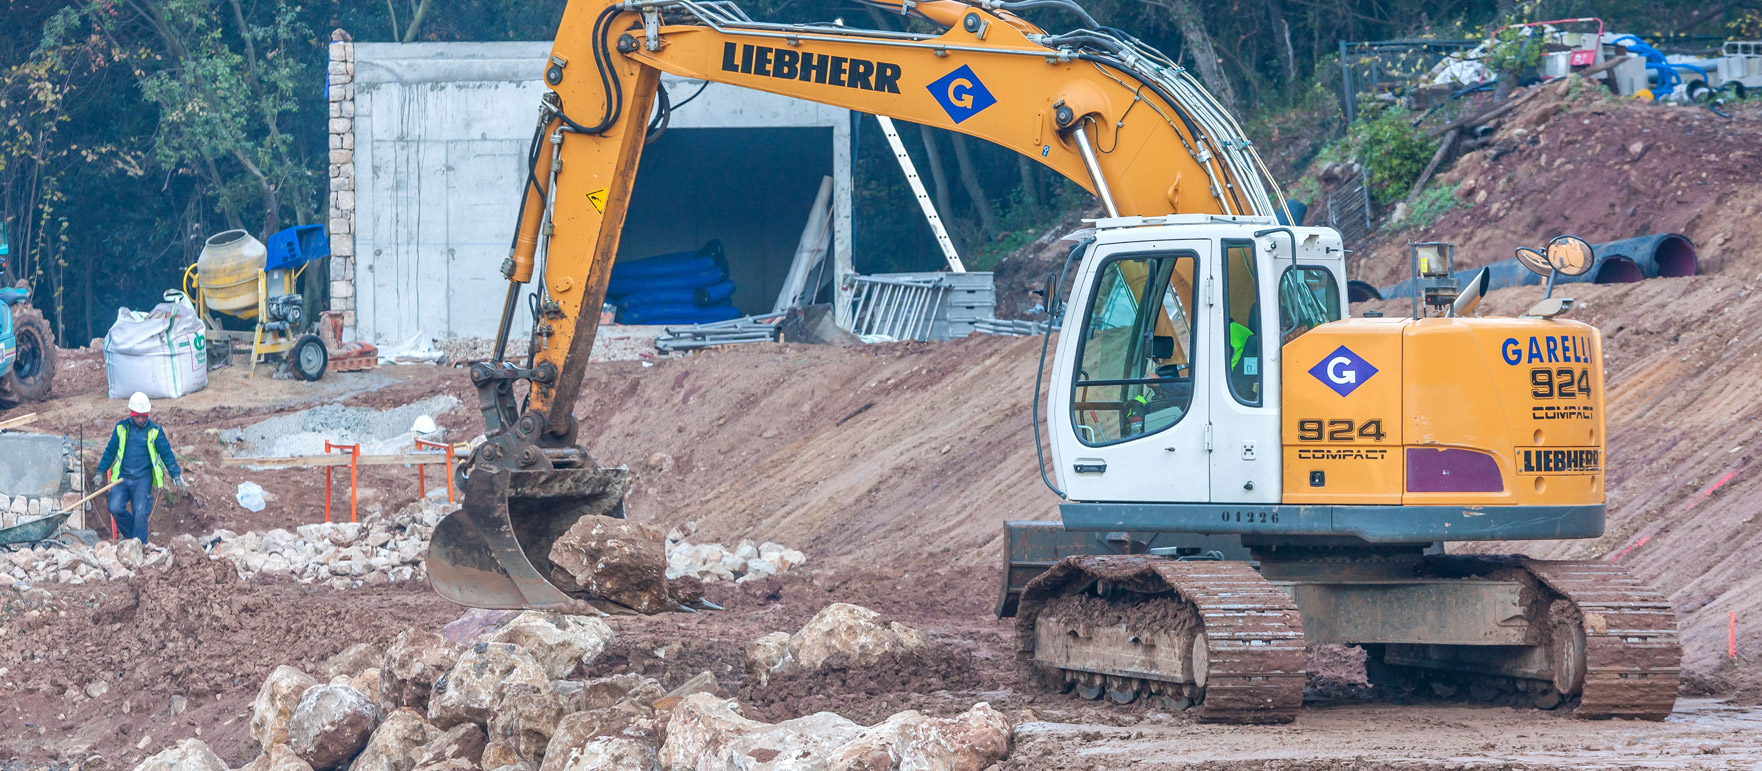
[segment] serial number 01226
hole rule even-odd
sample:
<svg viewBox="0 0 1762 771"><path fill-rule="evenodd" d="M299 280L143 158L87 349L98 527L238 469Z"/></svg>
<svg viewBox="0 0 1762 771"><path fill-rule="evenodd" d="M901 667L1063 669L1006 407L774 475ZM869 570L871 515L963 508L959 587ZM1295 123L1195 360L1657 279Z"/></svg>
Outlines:
<svg viewBox="0 0 1762 771"><path fill-rule="evenodd" d="M1222 521L1226 523L1241 523L1252 524L1279 523L1279 513L1275 511L1231 511L1221 512Z"/></svg>

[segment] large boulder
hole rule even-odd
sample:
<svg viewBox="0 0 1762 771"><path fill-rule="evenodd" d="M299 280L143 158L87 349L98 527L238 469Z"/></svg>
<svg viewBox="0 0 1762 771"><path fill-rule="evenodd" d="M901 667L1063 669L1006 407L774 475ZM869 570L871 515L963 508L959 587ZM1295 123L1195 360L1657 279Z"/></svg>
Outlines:
<svg viewBox="0 0 1762 771"><path fill-rule="evenodd" d="M898 768L906 745L912 738L918 727L928 718L917 711L905 711L891 716L881 723L864 730L859 736L834 750L827 760L827 771L893 771Z"/></svg>
<svg viewBox="0 0 1762 771"><path fill-rule="evenodd" d="M414 770L455 760L465 760L476 766L487 744L486 735L481 727L472 723L464 723L438 733L425 744L417 748L414 754Z"/></svg>
<svg viewBox="0 0 1762 771"><path fill-rule="evenodd" d="M610 647L616 635L607 623L597 618L526 610L486 637L489 641L515 644L523 648L541 664L551 679L566 679L578 669L590 663Z"/></svg>
<svg viewBox="0 0 1762 771"><path fill-rule="evenodd" d="M903 771L980 771L1004 759L1011 750L1012 726L1007 718L983 701L962 714L947 718L928 718L919 723L901 748L899 768Z"/></svg>
<svg viewBox="0 0 1762 771"><path fill-rule="evenodd" d="M543 756L557 724L569 710L567 702L547 683L540 685L517 683L508 686L494 710L488 724L490 741L502 743L512 749L518 760L535 761ZM487 760L483 763L486 769L494 767Z"/></svg>
<svg viewBox="0 0 1762 771"><path fill-rule="evenodd" d="M827 757L840 746L858 737L863 731L863 727L834 713L822 712L754 729L736 738L725 746L723 760L727 767L744 769L748 771L780 771L823 767Z"/></svg>
<svg viewBox="0 0 1762 771"><path fill-rule="evenodd" d="M541 665L520 647L506 643L479 642L466 651L452 667L434 683L428 706L428 719L439 727L447 728L464 723L487 724L509 686L519 683L525 683L543 688L548 687L549 681Z"/></svg>
<svg viewBox="0 0 1762 771"><path fill-rule="evenodd" d="M315 679L294 667L283 665L273 670L261 686L251 708L250 731L253 738L257 740L261 748L266 751L273 746L288 743L288 723L305 691L318 684Z"/></svg>
<svg viewBox="0 0 1762 771"><path fill-rule="evenodd" d="M435 633L423 630L411 629L398 635L385 651L379 666L379 700L382 707L388 709L407 706L426 711L431 691L435 682L453 666L460 654L460 646Z"/></svg>
<svg viewBox="0 0 1762 771"><path fill-rule="evenodd" d="M325 771L341 766L363 749L379 722L381 712L373 701L347 685L319 685L306 690L290 720L288 730L289 748L318 771Z"/></svg>
<svg viewBox="0 0 1762 771"><path fill-rule="evenodd" d="M834 603L825 607L794 634L775 632L761 637L749 644L745 657L745 667L761 686L766 684L771 676L799 671L818 671L828 660L837 659L859 667L873 665L889 654L925 647L927 640L921 632L896 621L888 621L875 611L847 603Z"/></svg>
<svg viewBox="0 0 1762 771"><path fill-rule="evenodd" d="M666 738L659 755L662 767L668 771L693 771L700 768L722 768L726 747L747 733L767 727L765 723L749 719L738 712L739 703L700 692L687 697L674 708L667 723Z"/></svg>
<svg viewBox="0 0 1762 771"><path fill-rule="evenodd" d="M670 608L666 575L665 532L652 525L607 517L583 516L553 543L549 556L553 565L552 580L566 591L583 591L629 607L641 613L654 614Z"/></svg>
<svg viewBox="0 0 1762 771"><path fill-rule="evenodd" d="M382 720L350 767L350 771L412 771L416 758L416 750L434 737L439 732L412 708L404 707L393 711Z"/></svg>
<svg viewBox="0 0 1762 771"><path fill-rule="evenodd" d="M228 765L203 741L193 738L188 738L144 760L135 767L133 771L228 771Z"/></svg>
<svg viewBox="0 0 1762 771"><path fill-rule="evenodd" d="M795 661L794 669L817 670L829 659L836 657L847 658L853 665L862 666L874 664L886 654L926 646L926 641L921 632L897 622L887 622L875 611L849 603L834 603L824 608L790 638L790 652Z"/></svg>
<svg viewBox="0 0 1762 771"><path fill-rule="evenodd" d="M369 669L380 666L382 658L382 647L363 642L352 645L326 660L320 668L323 679L327 681L340 675L352 678Z"/></svg>

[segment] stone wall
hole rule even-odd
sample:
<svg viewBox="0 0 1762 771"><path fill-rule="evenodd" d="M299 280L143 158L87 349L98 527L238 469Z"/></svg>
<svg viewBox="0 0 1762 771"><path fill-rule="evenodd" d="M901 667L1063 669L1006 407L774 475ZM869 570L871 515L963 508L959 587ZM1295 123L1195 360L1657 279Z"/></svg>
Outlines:
<svg viewBox="0 0 1762 771"><path fill-rule="evenodd" d="M356 339L355 272L355 250L354 75L355 60L353 39L346 31L339 29L333 32L329 52L327 91L329 110L329 199L327 229L331 244L329 309L342 312L345 326L343 340Z"/></svg>

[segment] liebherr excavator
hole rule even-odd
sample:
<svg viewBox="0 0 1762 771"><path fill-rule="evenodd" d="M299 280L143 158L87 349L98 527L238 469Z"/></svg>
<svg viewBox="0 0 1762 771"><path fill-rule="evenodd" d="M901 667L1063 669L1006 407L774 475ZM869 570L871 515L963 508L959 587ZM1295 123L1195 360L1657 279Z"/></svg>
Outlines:
<svg viewBox="0 0 1762 771"><path fill-rule="evenodd" d="M657 83L661 72L791 96L973 135L1025 154L1092 191L1107 211L1071 250L1069 307L1049 281L1049 307L1064 320L1044 401L1034 400L1036 430L1048 431L1052 473L1041 478L1061 496L1060 522L1009 522L1009 554L999 614L1016 616L1021 666L1045 687L1121 702L1154 698L1217 722L1289 722L1303 699L1306 642L1362 645L1371 677L1388 686L1607 716L1660 719L1672 710L1680 673L1675 619L1669 602L1608 562L1442 555L1444 542L1593 538L1604 532L1604 394L1599 331L1558 317L1568 303L1556 297L1522 318L1467 318L1475 294L1425 290L1432 311L1413 318L1344 318L1344 252L1334 229L1281 224L1284 199L1236 122L1178 65L1125 33L1099 25L1071 0L873 0L942 30L928 34L754 21L726 0L571 0L551 52L512 251L501 269L509 284L492 360L472 367L488 438L457 471L465 505L436 528L427 566L437 591L462 605L592 612L610 605L554 578L549 547L580 516L620 516L627 471L599 467L578 441L577 400L647 130L670 109ZM1567 237L1532 255L1546 271L1586 262L1588 246ZM508 357L510 325L525 296L535 323L523 363ZM1031 7L1076 18L1077 30L1052 35L1018 15Z"/></svg>

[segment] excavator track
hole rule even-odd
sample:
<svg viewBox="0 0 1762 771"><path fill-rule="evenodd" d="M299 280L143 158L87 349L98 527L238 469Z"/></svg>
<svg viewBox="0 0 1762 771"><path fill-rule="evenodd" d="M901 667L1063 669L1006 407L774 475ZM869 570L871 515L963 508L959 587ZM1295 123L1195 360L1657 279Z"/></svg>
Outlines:
<svg viewBox="0 0 1762 771"><path fill-rule="evenodd" d="M1552 561L1526 560L1524 565L1541 583L1575 605L1585 637L1583 687L1573 714L1584 718L1608 718L1615 717L1662 720L1671 712L1679 689L1681 653L1675 613L1668 600L1617 565L1592 561Z"/></svg>
<svg viewBox="0 0 1762 771"><path fill-rule="evenodd" d="M1674 611L1668 600L1619 566L1603 562L1447 557L1430 562L1442 574L1463 576L1493 572L1519 571L1539 591L1529 614L1532 625L1547 629L1546 648L1549 665L1544 677L1522 677L1399 663L1392 646L1371 656L1373 682L1407 691L1426 689L1430 694L1451 697L1464 694L1473 700L1568 710L1576 717L1591 719L1617 718L1662 720L1672 712L1679 685L1681 652Z"/></svg>
<svg viewBox="0 0 1762 771"><path fill-rule="evenodd" d="M1118 702L1130 702L1142 694L1160 695L1173 706L1197 705L1201 721L1229 723L1285 723L1293 720L1302 701L1305 644L1300 614L1288 594L1264 579L1247 563L1204 560L1178 561L1143 555L1067 557L1025 587L1017 617L1018 655L1028 676L1060 691L1074 685L1085 698L1099 698L1103 692ZM1132 604L1134 614L1168 620L1162 629L1128 628L1101 615L1067 617L1083 594L1111 603Z"/></svg>

